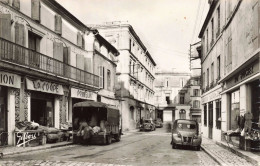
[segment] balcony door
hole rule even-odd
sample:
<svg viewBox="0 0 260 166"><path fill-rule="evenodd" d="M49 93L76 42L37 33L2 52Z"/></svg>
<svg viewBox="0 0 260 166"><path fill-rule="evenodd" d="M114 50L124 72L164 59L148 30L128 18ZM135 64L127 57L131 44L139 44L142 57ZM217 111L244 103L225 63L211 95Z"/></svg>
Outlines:
<svg viewBox="0 0 260 166"><path fill-rule="evenodd" d="M33 51L29 51L29 64L32 65L34 66L32 67L40 67L40 57L39 57L40 55L35 52L40 52L40 43L41 37L29 31L28 34L28 48L32 50Z"/></svg>

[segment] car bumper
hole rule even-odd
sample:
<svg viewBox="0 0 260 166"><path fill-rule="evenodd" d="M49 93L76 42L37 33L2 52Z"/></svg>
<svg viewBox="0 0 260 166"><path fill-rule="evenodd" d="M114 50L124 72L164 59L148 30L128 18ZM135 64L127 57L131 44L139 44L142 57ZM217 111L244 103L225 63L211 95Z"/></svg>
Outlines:
<svg viewBox="0 0 260 166"><path fill-rule="evenodd" d="M181 137L173 136L172 139L172 143L176 144L177 145L192 146L197 146L201 145L202 140L201 139L200 137L197 139L192 138L188 141L183 139L185 138Z"/></svg>

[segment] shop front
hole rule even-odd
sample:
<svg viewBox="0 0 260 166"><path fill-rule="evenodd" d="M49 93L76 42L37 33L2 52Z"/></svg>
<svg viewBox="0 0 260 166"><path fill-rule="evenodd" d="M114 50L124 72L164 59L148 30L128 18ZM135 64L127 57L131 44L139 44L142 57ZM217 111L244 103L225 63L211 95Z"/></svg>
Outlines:
<svg viewBox="0 0 260 166"><path fill-rule="evenodd" d="M233 142L238 145L241 149L248 150L260 150L260 103L260 83L259 62L259 58L255 59L250 62L246 63L236 70L229 78L224 81L224 90L222 94L222 102L227 104L223 108L227 110L227 119L226 128L227 132L224 134L223 138L226 138L225 134L228 133L236 133L237 137L233 138Z"/></svg>
<svg viewBox="0 0 260 166"><path fill-rule="evenodd" d="M222 90L220 84L213 89L202 95L202 97L201 101L203 106L202 105L202 109L203 109L201 113L202 117L202 131L205 136L209 138L214 140L219 141L221 140L221 124L222 118L221 113L222 115L221 108L221 96L220 94Z"/></svg>
<svg viewBox="0 0 260 166"><path fill-rule="evenodd" d="M11 133L14 131L15 125L15 110L17 101L15 97L15 92L20 90L21 86L21 77L18 75L12 73L1 71L0 72L0 146L5 145L11 145L13 142L13 138Z"/></svg>

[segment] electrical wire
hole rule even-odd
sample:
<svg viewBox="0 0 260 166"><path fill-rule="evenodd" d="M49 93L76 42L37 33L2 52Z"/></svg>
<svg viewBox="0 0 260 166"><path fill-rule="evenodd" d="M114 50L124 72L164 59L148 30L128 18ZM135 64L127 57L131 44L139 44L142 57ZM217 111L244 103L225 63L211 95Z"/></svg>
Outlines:
<svg viewBox="0 0 260 166"><path fill-rule="evenodd" d="M201 0L199 0L199 3L197 9L195 22L192 35L191 42L189 43L193 43L195 33L197 25L197 22L198 18L201 5Z"/></svg>

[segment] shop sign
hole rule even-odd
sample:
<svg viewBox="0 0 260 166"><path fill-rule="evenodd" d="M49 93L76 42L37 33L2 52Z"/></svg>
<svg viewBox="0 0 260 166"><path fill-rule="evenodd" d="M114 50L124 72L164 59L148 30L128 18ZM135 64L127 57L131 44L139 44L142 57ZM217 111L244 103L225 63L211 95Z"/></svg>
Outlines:
<svg viewBox="0 0 260 166"><path fill-rule="evenodd" d="M93 92L85 90L75 88L71 88L71 97L76 98L91 100L92 100L96 101L97 97L97 94Z"/></svg>
<svg viewBox="0 0 260 166"><path fill-rule="evenodd" d="M30 90L39 91L47 93L57 94L59 95L63 95L64 93L62 85L57 84L55 83L39 80L31 80L27 78L26 77L26 81L27 89Z"/></svg>
<svg viewBox="0 0 260 166"><path fill-rule="evenodd" d="M25 144L33 141L37 139L39 139L39 138L41 134L38 132L17 132L16 134L15 132L16 139L15 137L16 141L16 146L21 147L19 146L24 146Z"/></svg>
<svg viewBox="0 0 260 166"><path fill-rule="evenodd" d="M12 87L16 88L20 88L21 86L21 77L15 74L8 73L6 72L0 71L0 85Z"/></svg>
<svg viewBox="0 0 260 166"><path fill-rule="evenodd" d="M212 92L209 94L202 97L201 100L202 103L206 103L217 99L221 98L220 92L221 94L221 89L217 89L216 91Z"/></svg>
<svg viewBox="0 0 260 166"><path fill-rule="evenodd" d="M234 86L235 85L239 83L253 75L259 72L259 65L258 60L254 62L244 68L238 72L235 76L228 80L227 79L226 85L226 89L227 89Z"/></svg>

